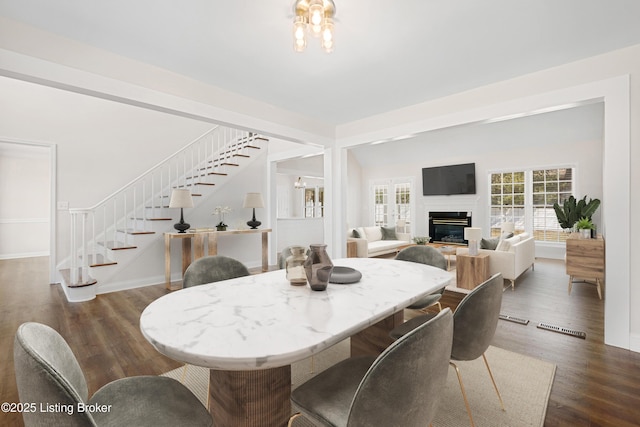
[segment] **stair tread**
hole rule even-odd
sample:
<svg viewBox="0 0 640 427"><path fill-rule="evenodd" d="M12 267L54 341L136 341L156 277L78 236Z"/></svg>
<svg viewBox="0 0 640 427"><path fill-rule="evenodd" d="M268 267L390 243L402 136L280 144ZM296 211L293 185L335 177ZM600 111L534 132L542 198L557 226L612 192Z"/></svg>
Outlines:
<svg viewBox="0 0 640 427"><path fill-rule="evenodd" d="M89 259L93 262L90 262L89 267L96 267L112 265L116 265L118 263L117 262L110 260L106 259L104 255L100 254L94 254L94 255L89 257Z"/></svg>
<svg viewBox="0 0 640 427"><path fill-rule="evenodd" d="M250 158L250 156L249 155L239 154L235 154L232 156L237 157Z"/></svg>
<svg viewBox="0 0 640 427"><path fill-rule="evenodd" d="M121 232L122 232L133 235L140 235L151 234L155 234L155 232L154 231L150 231L131 229L132 228L128 229L119 229L116 231Z"/></svg>
<svg viewBox="0 0 640 427"><path fill-rule="evenodd" d="M200 182L196 182L195 185L202 185L211 186L215 186L215 183Z"/></svg>
<svg viewBox="0 0 640 427"><path fill-rule="evenodd" d="M93 285L97 283L97 280L92 278L89 276L86 281L76 284L71 284L71 268L67 269L61 269L60 272L63 279L67 287L72 288L84 287ZM80 278L82 269L78 267L79 273Z"/></svg>
<svg viewBox="0 0 640 427"><path fill-rule="evenodd" d="M169 221L173 219L169 217L149 217L147 218L132 218L130 219L134 220L145 221L143 220L151 221Z"/></svg>
<svg viewBox="0 0 640 427"><path fill-rule="evenodd" d="M122 242L112 241L108 241L110 242L106 242L106 246L108 249L115 250L119 250L136 249L137 247L138 246L126 244ZM98 245L105 246L105 244L101 242Z"/></svg>

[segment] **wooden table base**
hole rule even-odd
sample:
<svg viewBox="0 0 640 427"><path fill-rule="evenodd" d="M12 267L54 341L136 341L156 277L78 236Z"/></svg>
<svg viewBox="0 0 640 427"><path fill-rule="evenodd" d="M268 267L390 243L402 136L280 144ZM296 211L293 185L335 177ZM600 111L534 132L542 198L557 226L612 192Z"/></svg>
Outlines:
<svg viewBox="0 0 640 427"><path fill-rule="evenodd" d="M232 371L210 370L210 410L216 427L275 427L286 426L291 414L290 396L291 392L291 365L264 370L246 371ZM378 355L394 341L388 336L391 330L402 323L405 317L402 310L356 334L351 337L351 355Z"/></svg>
<svg viewBox="0 0 640 427"><path fill-rule="evenodd" d="M275 427L286 426L291 414L290 396L291 392L291 365L282 367L252 371L232 371L210 370L210 409L213 419L213 425L217 427L248 427L271 426Z"/></svg>

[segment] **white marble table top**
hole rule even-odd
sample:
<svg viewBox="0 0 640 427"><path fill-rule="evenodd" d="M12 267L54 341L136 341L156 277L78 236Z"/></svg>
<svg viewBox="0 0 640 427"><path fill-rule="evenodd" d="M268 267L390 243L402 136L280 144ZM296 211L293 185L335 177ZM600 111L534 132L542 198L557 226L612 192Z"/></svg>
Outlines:
<svg viewBox="0 0 640 427"><path fill-rule="evenodd" d="M364 275L359 283L346 285L330 284L326 291L312 291L309 286L291 286L286 279L284 269L180 290L166 295L151 303L143 312L140 319L140 327L144 336L160 352L173 359L192 364L221 370L256 370L288 365L327 348L406 307L420 298L448 284L452 277L449 272L422 264L385 259L359 258L333 259L334 265L356 268Z"/></svg>

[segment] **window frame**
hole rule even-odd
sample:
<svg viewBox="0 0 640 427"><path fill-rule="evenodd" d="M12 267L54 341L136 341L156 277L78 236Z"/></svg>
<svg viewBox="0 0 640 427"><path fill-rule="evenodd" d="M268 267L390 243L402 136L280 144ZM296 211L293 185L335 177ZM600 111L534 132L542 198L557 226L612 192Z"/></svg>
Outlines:
<svg viewBox="0 0 640 427"><path fill-rule="evenodd" d="M546 244L554 246L564 245L567 236L561 232L559 225L557 230L546 228L542 231L545 235L549 232L557 232L557 240L545 240L537 238L535 215L534 195L549 194L546 190L542 193L538 192L534 193L534 181L533 172L542 170L547 171L558 169L571 169L571 191L567 194L575 196L578 192L578 181L577 183L578 167L574 164L555 164L549 165L507 168L497 170L489 170L487 173L488 203L488 224L492 236L500 236L499 224L495 223L493 196L492 178L494 174L517 173L524 173L524 203L522 216L518 216L522 221L516 221L516 235L519 232L526 232L533 236L537 244ZM512 221L517 216L511 215L511 218L506 218L502 221ZM547 213L546 218L551 217Z"/></svg>

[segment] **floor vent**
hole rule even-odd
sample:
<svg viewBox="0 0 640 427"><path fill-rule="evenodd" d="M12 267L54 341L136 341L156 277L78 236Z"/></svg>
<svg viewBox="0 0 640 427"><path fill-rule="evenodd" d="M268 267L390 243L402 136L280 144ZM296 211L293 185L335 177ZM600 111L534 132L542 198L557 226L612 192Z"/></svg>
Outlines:
<svg viewBox="0 0 640 427"><path fill-rule="evenodd" d="M529 322L529 320L519 318L507 315L502 314L498 317L502 320L504 320L524 325L527 325Z"/></svg>
<svg viewBox="0 0 640 427"><path fill-rule="evenodd" d="M583 339L586 339L586 333L581 331L572 330L567 328L562 327L545 323L539 323L537 327L543 329L568 335Z"/></svg>

